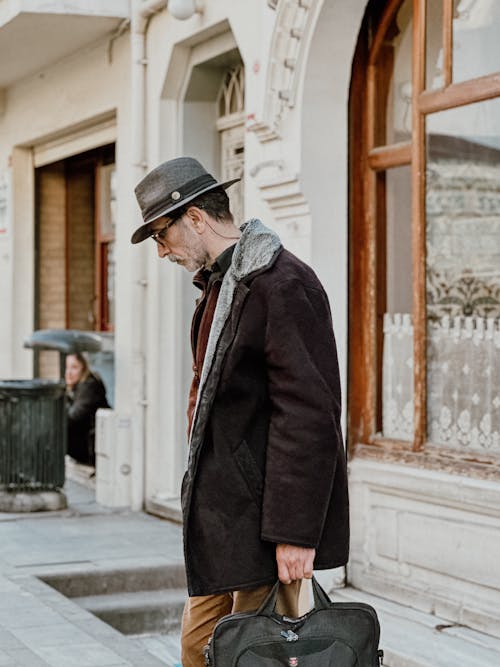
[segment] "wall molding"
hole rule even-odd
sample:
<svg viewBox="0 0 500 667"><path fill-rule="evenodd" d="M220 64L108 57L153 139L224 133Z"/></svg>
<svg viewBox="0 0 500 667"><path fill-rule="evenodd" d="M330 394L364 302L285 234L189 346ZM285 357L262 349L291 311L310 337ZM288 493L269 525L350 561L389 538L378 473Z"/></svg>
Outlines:
<svg viewBox="0 0 500 667"><path fill-rule="evenodd" d="M282 122L289 110L295 107L300 77L307 56L309 36L314 27L315 7L319 0L283 0L275 4L277 13L275 28L271 42L269 64L265 93L265 103L261 119L253 114L247 118L247 129L255 133L260 142L264 143L280 139Z"/></svg>
<svg viewBox="0 0 500 667"><path fill-rule="evenodd" d="M116 113L113 111L72 127L68 128L49 137L35 142L33 146L34 167L39 167L86 151L97 147L117 142L117 126Z"/></svg>
<svg viewBox="0 0 500 667"><path fill-rule="evenodd" d="M309 205L302 191L301 183L297 174L284 173L281 175L258 183L262 196L271 209L276 220L288 220L291 218L304 218L310 215Z"/></svg>

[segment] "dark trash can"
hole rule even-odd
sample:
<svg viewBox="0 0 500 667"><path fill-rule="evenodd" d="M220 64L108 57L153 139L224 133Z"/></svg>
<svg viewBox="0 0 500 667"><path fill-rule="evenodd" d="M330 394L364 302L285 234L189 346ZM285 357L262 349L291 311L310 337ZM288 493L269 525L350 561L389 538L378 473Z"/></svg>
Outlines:
<svg viewBox="0 0 500 667"><path fill-rule="evenodd" d="M66 391L64 380L66 355L77 352L99 353L103 347L103 338L94 332L59 329L37 330L24 341L24 347L36 350L57 350L60 356L60 381L37 379L0 381L0 511L21 512L64 509L67 505L66 497L62 490L65 480L65 459L67 438Z"/></svg>
<svg viewBox="0 0 500 667"><path fill-rule="evenodd" d="M0 381L0 511L32 511L66 508L66 499L61 490L64 484L64 472L66 445L66 429L65 386L63 382L38 379L20 380Z"/></svg>

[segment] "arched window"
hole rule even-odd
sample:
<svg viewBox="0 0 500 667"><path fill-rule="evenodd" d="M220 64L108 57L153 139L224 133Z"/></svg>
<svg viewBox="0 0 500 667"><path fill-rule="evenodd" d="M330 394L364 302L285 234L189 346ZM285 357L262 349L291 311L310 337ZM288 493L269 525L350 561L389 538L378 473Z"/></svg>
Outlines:
<svg viewBox="0 0 500 667"><path fill-rule="evenodd" d="M494 0L391 0L369 3L357 45L352 74L350 105L351 120L350 341L349 433L351 445L360 445L359 453L377 453L438 461L474 458L479 469L487 463L500 462L500 50L500 4Z"/></svg>
<svg viewBox="0 0 500 667"><path fill-rule="evenodd" d="M222 83L218 96L218 100L219 118L226 118L236 114L236 122L241 122L240 114L244 113L244 66L241 64L227 70Z"/></svg>

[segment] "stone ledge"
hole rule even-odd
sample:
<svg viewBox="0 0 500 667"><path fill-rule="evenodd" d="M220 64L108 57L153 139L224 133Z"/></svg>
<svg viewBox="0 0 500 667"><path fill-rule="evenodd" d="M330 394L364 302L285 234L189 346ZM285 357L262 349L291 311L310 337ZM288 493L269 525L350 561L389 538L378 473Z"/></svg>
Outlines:
<svg viewBox="0 0 500 667"><path fill-rule="evenodd" d="M146 500L145 509L149 513L174 522L182 524L182 511L180 498L165 498L156 497Z"/></svg>
<svg viewBox="0 0 500 667"><path fill-rule="evenodd" d="M369 485L372 490L381 489L392 494L420 501L433 502L441 506L464 509L489 515L493 517L500 517L500 486L497 481L478 479L461 475L453 475L448 472L436 471L405 465L401 465L368 459L354 458L349 464L349 478L351 483L358 482Z"/></svg>

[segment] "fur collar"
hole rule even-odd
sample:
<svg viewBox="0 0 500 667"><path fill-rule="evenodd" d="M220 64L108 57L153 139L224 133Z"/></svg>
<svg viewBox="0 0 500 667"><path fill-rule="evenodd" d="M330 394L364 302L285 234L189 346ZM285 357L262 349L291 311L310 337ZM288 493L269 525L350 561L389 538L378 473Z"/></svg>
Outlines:
<svg viewBox="0 0 500 667"><path fill-rule="evenodd" d="M241 226L242 234L235 248L229 273L231 273L236 281L240 281L251 273L267 266L276 252L281 246L281 241L275 232L263 225L261 221L257 219L252 219Z"/></svg>
<svg viewBox="0 0 500 667"><path fill-rule="evenodd" d="M264 269L269 265L277 252L281 247L281 242L277 234L267 227L258 219L252 219L241 226L242 234L234 250L231 265L224 277L218 299L211 328L202 370L190 440L192 439L198 417L200 401L205 389L206 380L214 362L218 344L222 331L231 311L235 291L239 282L256 271Z"/></svg>

